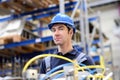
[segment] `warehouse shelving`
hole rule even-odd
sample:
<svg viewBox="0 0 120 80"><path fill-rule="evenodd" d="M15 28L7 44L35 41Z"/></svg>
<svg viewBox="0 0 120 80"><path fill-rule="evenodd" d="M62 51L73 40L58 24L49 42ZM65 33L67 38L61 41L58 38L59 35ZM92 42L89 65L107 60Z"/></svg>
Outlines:
<svg viewBox="0 0 120 80"><path fill-rule="evenodd" d="M26 18L26 20L40 19L41 18L48 17L55 14L59 12L59 5L55 5L57 6L54 6L46 8L34 10L30 12L27 12L16 15L17 14L10 15L7 17L0 19L0 22L5 21L11 20L14 19L23 17L28 15L32 15L31 16ZM119 0L104 0L106 1L102 0L98 2L94 2L88 5L90 7L94 7L99 6L104 4L113 3L111 2L116 2ZM75 0L74 2L70 2L65 4L65 10L66 12L71 11L73 10L75 5L76 5L77 2ZM44 13L36 16L33 14L40 13L41 12L46 12ZM57 8L57 12L56 10Z"/></svg>
<svg viewBox="0 0 120 80"><path fill-rule="evenodd" d="M32 15L29 17L28 16L26 20L29 20L42 18L51 16L52 13L52 15L55 14L59 12L59 5L55 5L57 6L54 6L47 8L40 9L29 12L22 13L17 15L11 15L8 17L0 19L0 22L5 21L11 20L14 19L23 17L28 15ZM72 6L72 8L69 8L65 10L67 11L72 11L74 7L74 5L77 3L75 2L69 2L71 3L66 3L65 6L67 7ZM34 14L38 13L42 13L42 12L46 12L46 13L41 14L37 16L34 16ZM55 11L56 10L58 11Z"/></svg>
<svg viewBox="0 0 120 80"><path fill-rule="evenodd" d="M59 12L58 7L59 9L59 5L55 5L57 6L48 7L48 8L39 9L31 11L18 14L13 14L8 16L10 17L7 17L0 19L0 22L2 22L14 19L19 18L26 16L27 16L29 17L26 17L27 20L38 19L50 16L55 14ZM11 48L19 46L24 46L25 45L38 43L46 41L48 41L52 40L52 37L50 36L48 37L40 38L28 40L23 41L19 42L14 42L9 44L1 45L0 44L0 49L4 49ZM75 5L76 5L77 1L72 1L74 2L65 3L65 9L66 7L65 11L72 11L73 10ZM102 1L98 3L99 4L94 3L87 5L90 7L99 6L103 4L111 3L112 2L116 2L112 0L110 1L105 0L107 1ZM39 12L43 13L39 15L35 15L33 14L39 13ZM95 18L90 18L89 21L97 19ZM95 40L93 43L96 42ZM35 31L37 30L32 30ZM98 39L97 42L99 41ZM69 7L70 6L72 7ZM30 15L30 18L29 16ZM41 28L40 29L41 31Z"/></svg>
<svg viewBox="0 0 120 80"><path fill-rule="evenodd" d="M28 45L29 44L33 44L41 42L51 41L52 40L52 36L48 36L46 37L40 38L28 40L26 40L19 42L15 42L8 44L4 45L0 45L0 49L5 49L14 47ZM89 18L89 21L92 21L96 19L96 17L92 17L94 18ZM42 28L37 30L38 32L39 30L42 31L42 29L45 30L49 28ZM35 31L36 31L36 30L32 30ZM93 42L94 43L97 41ZM77 22L78 22L78 21L77 20Z"/></svg>
<svg viewBox="0 0 120 80"><path fill-rule="evenodd" d="M11 15L8 17L0 19L1 23L2 21L6 21L18 18L23 17L28 15L32 15L32 18L31 16L26 18L27 20L36 19L37 19L50 16L52 13L52 15L57 13L57 12L59 12L58 7L59 9L59 5L55 5L57 6L48 7L50 8L39 9L32 11L23 13L16 15L17 14ZM41 42L48 41L52 40L52 38L50 35L49 37L41 38L34 39L28 40L23 41L19 42L16 43L16 42L4 45L2 45L1 44L0 49L5 49L14 47L28 45L29 44L33 44ZM65 7L71 6L73 6L68 8L64 11L70 11L74 9L74 4L75 6L77 2L75 1L73 2L67 3L66 2ZM103 1L105 2L101 1L102 2L97 4L95 3L87 5L90 7L99 6L99 5L108 3L112 2L112 0L110 1ZM38 15L37 16L33 14L39 13L40 12L46 12L46 13ZM97 17L93 18L90 18L89 21L97 19L95 18ZM95 43L96 41L99 42L99 40L98 40L97 40L92 43ZM56 10L53 9L57 9L57 11L56 13ZM34 29L33 31L35 31Z"/></svg>
<svg viewBox="0 0 120 80"><path fill-rule="evenodd" d="M31 44L35 44L36 43L48 41L52 40L52 36L50 36L48 37L40 38L28 40L26 40L19 42L14 42L9 44L3 45L0 46L0 49L5 49L14 47L26 45Z"/></svg>

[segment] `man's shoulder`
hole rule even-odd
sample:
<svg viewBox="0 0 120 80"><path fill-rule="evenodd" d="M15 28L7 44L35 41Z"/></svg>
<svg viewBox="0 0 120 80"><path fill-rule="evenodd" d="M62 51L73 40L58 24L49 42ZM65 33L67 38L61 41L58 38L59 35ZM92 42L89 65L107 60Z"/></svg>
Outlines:
<svg viewBox="0 0 120 80"><path fill-rule="evenodd" d="M74 50L77 56L82 55L86 55L84 52L76 50L75 48Z"/></svg>

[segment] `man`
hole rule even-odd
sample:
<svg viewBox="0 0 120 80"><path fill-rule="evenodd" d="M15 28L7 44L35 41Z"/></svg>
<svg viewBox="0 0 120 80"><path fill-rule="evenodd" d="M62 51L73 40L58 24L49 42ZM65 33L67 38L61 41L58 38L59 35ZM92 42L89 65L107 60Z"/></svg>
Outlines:
<svg viewBox="0 0 120 80"><path fill-rule="evenodd" d="M58 15L54 16L51 22L48 26L49 28L52 32L53 39L55 43L58 47L58 49L56 53L55 54L66 57L73 60L74 59L81 57L82 56L79 56L80 54L84 55L83 57L85 58L81 60L83 61L79 61L83 63L82 64L88 65L92 65L94 64L90 57L89 57L83 53L78 52L77 50L73 48L72 43L72 37L75 32L75 28L73 20L68 16L64 14L59 14L61 13L57 14ZM61 59L56 58L52 57L51 58L50 60L47 64L49 64L50 61L50 68L51 69L52 69L62 64L68 63L69 62ZM45 62L46 59L44 59L41 64L40 70L40 74L41 73L45 74L47 71L46 64L46 60Z"/></svg>

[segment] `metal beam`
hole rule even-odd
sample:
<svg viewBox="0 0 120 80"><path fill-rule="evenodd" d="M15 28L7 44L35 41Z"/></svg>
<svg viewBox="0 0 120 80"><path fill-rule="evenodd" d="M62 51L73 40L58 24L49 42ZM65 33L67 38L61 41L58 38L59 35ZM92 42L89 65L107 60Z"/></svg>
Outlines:
<svg viewBox="0 0 120 80"><path fill-rule="evenodd" d="M81 8L79 9L81 13L80 12L79 19L80 24L79 22L80 26L79 26L81 31L81 35L80 38L81 36L81 41L83 48L83 52L86 53L86 48L85 43L86 45L85 37L85 33L84 24L83 20L84 22L83 14L84 16L83 12L82 8L83 9L83 0L81 0L81 5L80 6Z"/></svg>
<svg viewBox="0 0 120 80"><path fill-rule="evenodd" d="M11 48L19 46L30 45L28 44L33 44L41 42L45 42L48 41L53 40L52 37L53 36L47 36L49 37L38 38L29 40L25 40L20 42L15 42L8 44L2 45L0 46L0 50L3 49Z"/></svg>
<svg viewBox="0 0 120 80"><path fill-rule="evenodd" d="M98 14L99 18L97 20L99 24L99 33L100 39L99 37L100 41L101 54L102 56L104 54L104 50L103 39L102 31L101 26L101 19L100 14L102 13L98 12Z"/></svg>
<svg viewBox="0 0 120 80"><path fill-rule="evenodd" d="M90 39L89 32L89 28L88 15L88 5L86 0L84 0L83 3L84 6L83 6L85 10L84 11L85 16L84 14L85 20L85 27L84 25L85 29L85 33L86 35L85 34L86 41L87 51L86 51L88 55L90 51L90 42L89 44Z"/></svg>
<svg viewBox="0 0 120 80"><path fill-rule="evenodd" d="M2 2L7 2L11 0L0 0L0 4L4 3Z"/></svg>
<svg viewBox="0 0 120 80"><path fill-rule="evenodd" d="M64 0L59 0L59 7L60 5L59 9L60 13L65 14L65 4L64 6L65 2Z"/></svg>
<svg viewBox="0 0 120 80"><path fill-rule="evenodd" d="M76 6L75 7L72 13L71 18L74 18L74 16L76 12L76 11L80 5L81 0L77 0Z"/></svg>
<svg viewBox="0 0 120 80"><path fill-rule="evenodd" d="M120 0L97 0L93 2L88 4L88 7L95 7L107 4L117 2Z"/></svg>

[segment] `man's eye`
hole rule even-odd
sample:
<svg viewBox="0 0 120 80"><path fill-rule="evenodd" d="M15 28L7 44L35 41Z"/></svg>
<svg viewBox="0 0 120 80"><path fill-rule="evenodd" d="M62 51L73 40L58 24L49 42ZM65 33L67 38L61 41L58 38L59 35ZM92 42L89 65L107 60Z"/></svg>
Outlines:
<svg viewBox="0 0 120 80"><path fill-rule="evenodd" d="M55 29L51 29L52 32L55 32Z"/></svg>

